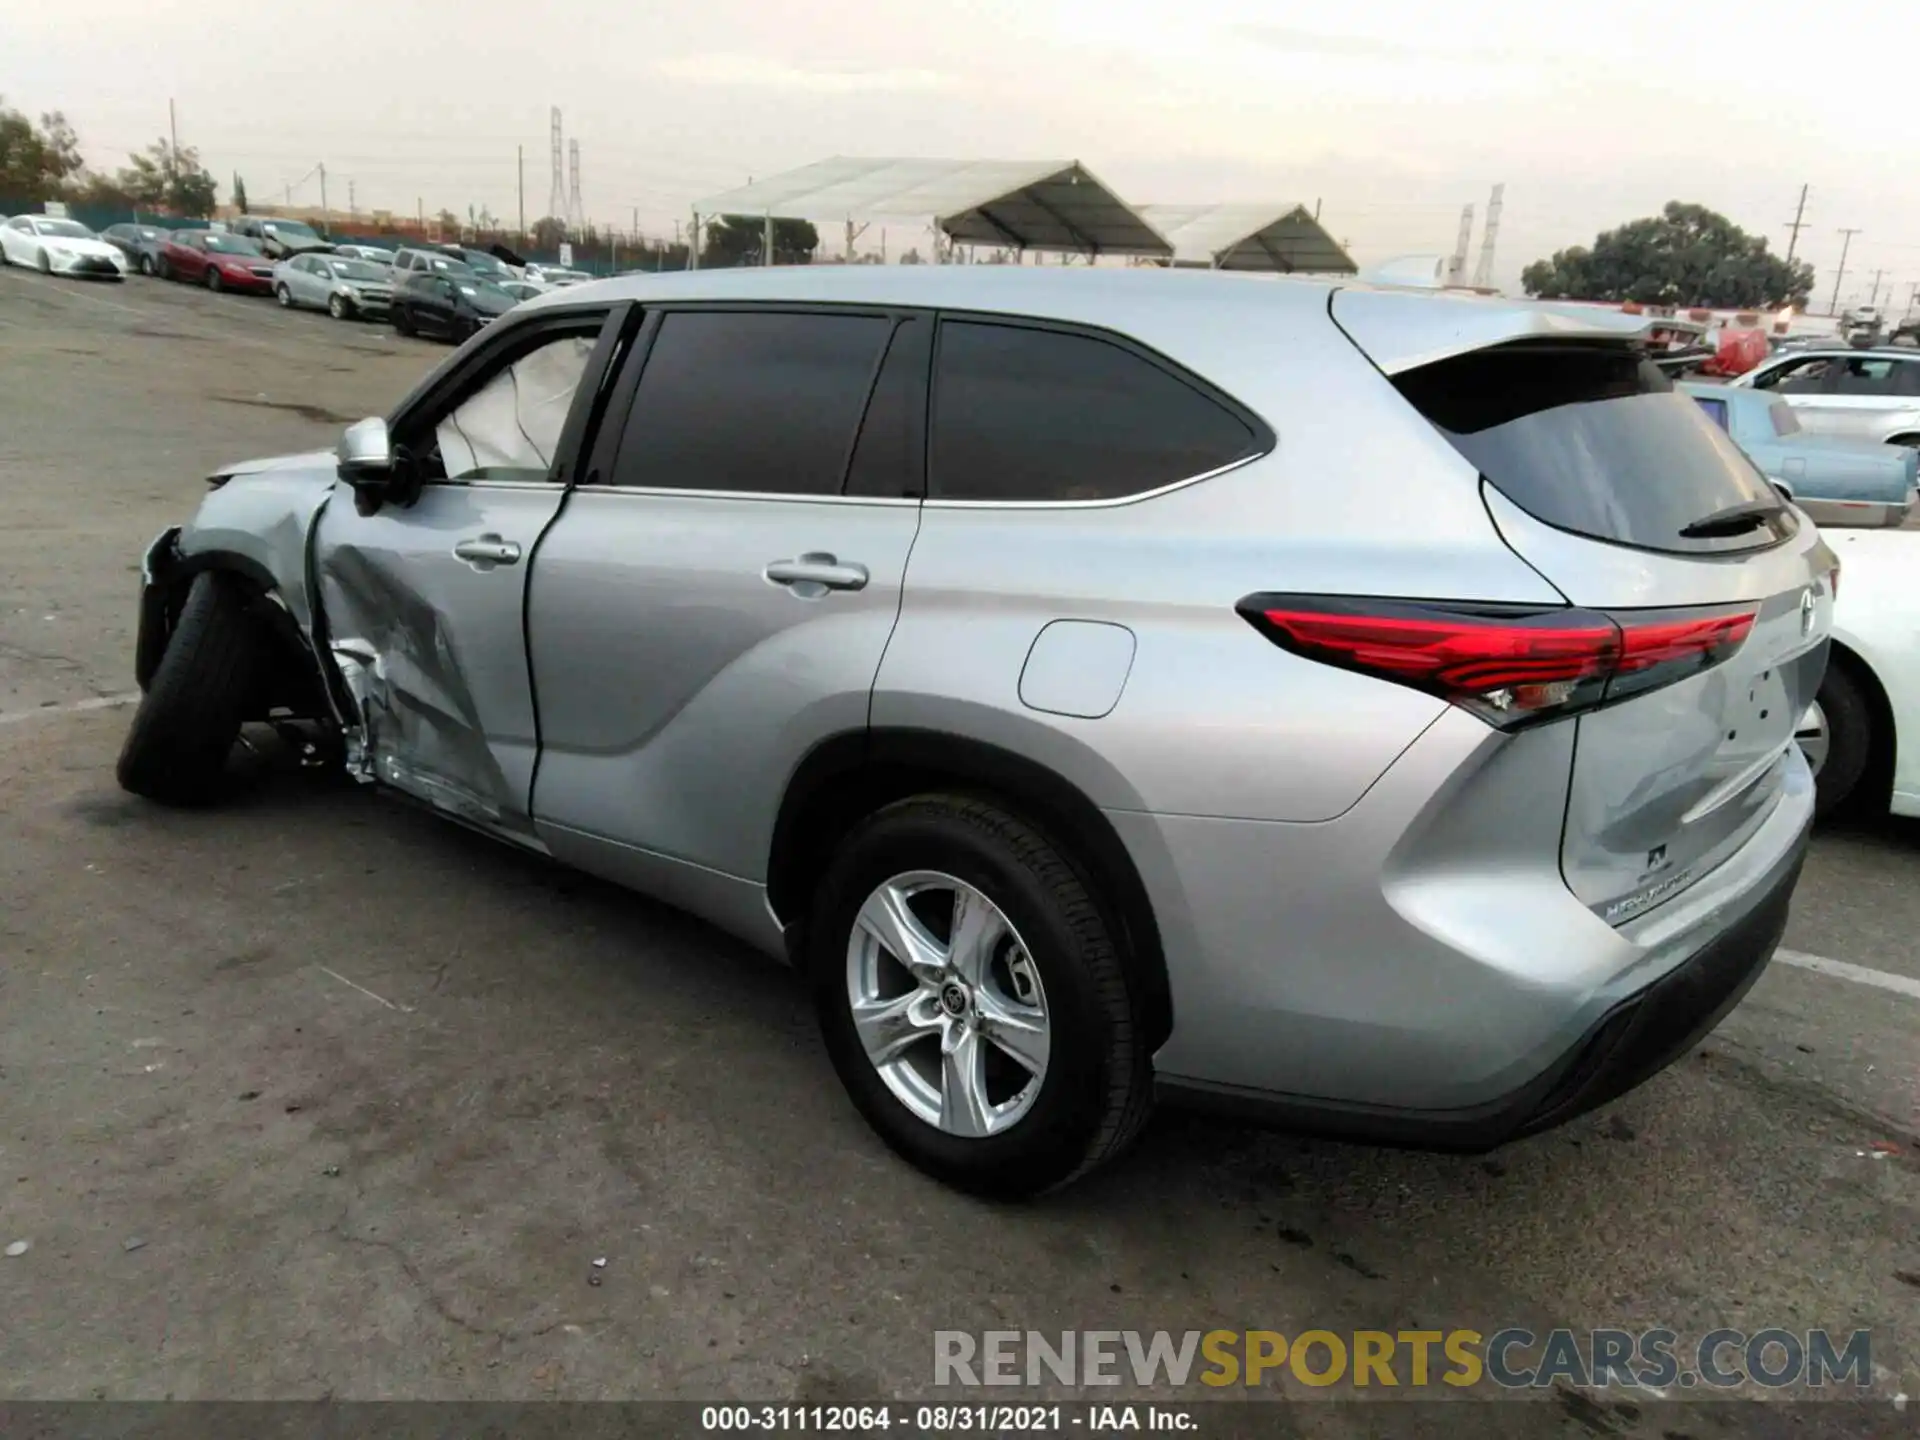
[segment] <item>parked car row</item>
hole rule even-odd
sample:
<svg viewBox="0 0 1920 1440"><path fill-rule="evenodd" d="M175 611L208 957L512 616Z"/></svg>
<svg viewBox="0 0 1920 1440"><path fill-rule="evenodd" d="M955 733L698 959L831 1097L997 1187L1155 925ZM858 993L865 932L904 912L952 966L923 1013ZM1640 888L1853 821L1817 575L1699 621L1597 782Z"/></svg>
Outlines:
<svg viewBox="0 0 1920 1440"><path fill-rule="evenodd" d="M558 267L510 266L497 255L473 247L421 245L394 250L363 243L334 244L300 221L248 216L224 228L177 229L134 223L115 224L97 235L78 221L32 214L0 220L0 256L10 263L56 273L122 279L130 272L244 294L273 295L284 308L322 310L341 321L388 320L399 333L460 342L527 299L592 277Z"/></svg>

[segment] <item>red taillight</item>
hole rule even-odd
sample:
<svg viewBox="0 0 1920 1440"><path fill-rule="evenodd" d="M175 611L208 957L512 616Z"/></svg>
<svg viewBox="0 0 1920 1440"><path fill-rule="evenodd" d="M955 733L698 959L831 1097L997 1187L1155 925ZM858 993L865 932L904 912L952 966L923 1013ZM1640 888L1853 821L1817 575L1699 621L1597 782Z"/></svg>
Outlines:
<svg viewBox="0 0 1920 1440"><path fill-rule="evenodd" d="M1405 601L1258 595L1241 602L1240 613L1279 645L1303 657L1412 686L1464 706L1500 728L1511 728L1577 711L1661 686L1718 663L1739 647L1750 633L1756 612L1751 609L1684 614L1671 612L1611 614L1567 608L1547 609L1501 605L1454 606Z"/></svg>

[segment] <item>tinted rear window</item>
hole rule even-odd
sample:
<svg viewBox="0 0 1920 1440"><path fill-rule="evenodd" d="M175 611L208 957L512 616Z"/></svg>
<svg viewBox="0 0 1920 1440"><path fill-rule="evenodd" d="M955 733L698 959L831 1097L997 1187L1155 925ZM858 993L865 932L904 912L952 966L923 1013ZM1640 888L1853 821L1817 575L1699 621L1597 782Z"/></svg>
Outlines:
<svg viewBox="0 0 1920 1440"><path fill-rule="evenodd" d="M1401 392L1503 495L1535 517L1565 531L1641 548L1677 553L1702 553L1762 547L1792 533L1793 520L1770 485L1727 434L1637 351L1616 345L1556 346L1521 344L1480 350L1408 372L1394 381ZM1766 521L1736 532L1686 536L1683 529L1742 505L1768 508Z"/></svg>
<svg viewBox="0 0 1920 1440"><path fill-rule="evenodd" d="M1095 337L1004 324L945 321L940 326L935 364L930 493L936 499L1045 502L1107 499L1139 494L1208 473L1258 453L1262 443L1251 426L1200 389L1138 353Z"/></svg>

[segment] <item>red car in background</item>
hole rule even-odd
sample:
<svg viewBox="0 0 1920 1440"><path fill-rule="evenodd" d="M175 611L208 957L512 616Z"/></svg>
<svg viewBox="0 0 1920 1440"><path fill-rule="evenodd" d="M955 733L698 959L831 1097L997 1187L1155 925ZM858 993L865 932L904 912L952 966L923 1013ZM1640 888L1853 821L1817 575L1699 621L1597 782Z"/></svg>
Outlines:
<svg viewBox="0 0 1920 1440"><path fill-rule="evenodd" d="M257 241L228 233L199 231L173 231L158 250L157 273L163 278L202 284L215 291L226 289L263 295L272 294L273 268Z"/></svg>

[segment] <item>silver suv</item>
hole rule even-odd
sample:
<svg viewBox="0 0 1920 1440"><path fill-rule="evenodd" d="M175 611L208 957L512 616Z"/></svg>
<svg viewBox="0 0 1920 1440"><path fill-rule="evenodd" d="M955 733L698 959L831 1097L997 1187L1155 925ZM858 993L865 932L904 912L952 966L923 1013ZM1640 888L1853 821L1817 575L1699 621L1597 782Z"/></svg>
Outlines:
<svg viewBox="0 0 1920 1440"><path fill-rule="evenodd" d="M1821 682L1837 574L1831 552L1688 397L1673 393L1613 317L1320 283L1132 271L824 266L624 278L533 299L463 347L388 415L351 426L335 453L257 461L217 473L196 517L148 553L136 668L145 695L119 765L123 785L165 803L212 799L243 721L319 721L347 771L517 844L665 899L806 970L833 1062L860 1110L893 1148L951 1183L1007 1195L1055 1186L1119 1152L1163 1091L1354 1135L1473 1149L1543 1128L1626 1091L1678 1056L1743 994L1775 947L1802 860L1814 788L1792 732Z"/></svg>

